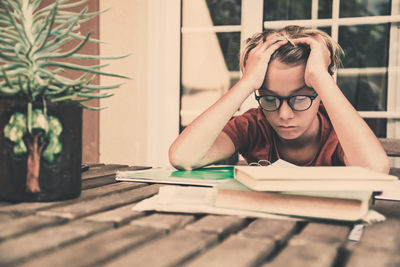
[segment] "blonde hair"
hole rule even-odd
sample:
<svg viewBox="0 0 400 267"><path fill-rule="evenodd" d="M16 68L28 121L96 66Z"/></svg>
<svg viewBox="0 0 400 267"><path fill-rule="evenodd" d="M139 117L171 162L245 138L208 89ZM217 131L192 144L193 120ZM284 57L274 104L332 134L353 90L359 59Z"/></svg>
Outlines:
<svg viewBox="0 0 400 267"><path fill-rule="evenodd" d="M243 73L248 58L249 52L261 42L265 42L269 35L277 34L288 40L289 42L281 47L273 53L270 60L278 59L282 62L290 65L292 64L297 65L306 62L309 56L310 50L309 45L303 44L293 45L291 40L300 38L317 36L321 37L327 46L331 54L331 62L328 68L328 71L331 76L340 64L340 57L343 53L342 49L329 35L322 31L317 29L301 27L302 26L291 25L279 30L268 30L254 35L246 40L246 43L240 59L240 67Z"/></svg>

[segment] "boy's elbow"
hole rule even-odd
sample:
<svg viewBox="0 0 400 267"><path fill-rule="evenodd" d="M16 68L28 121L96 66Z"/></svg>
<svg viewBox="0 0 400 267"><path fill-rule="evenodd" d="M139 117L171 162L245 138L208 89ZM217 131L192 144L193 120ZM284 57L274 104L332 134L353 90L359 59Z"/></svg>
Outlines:
<svg viewBox="0 0 400 267"><path fill-rule="evenodd" d="M388 174L390 170L391 164L389 159L387 156L383 158L379 164L379 170L377 171Z"/></svg>
<svg viewBox="0 0 400 267"><path fill-rule="evenodd" d="M376 159L368 165L370 166L369 168L375 171L382 173L388 174L390 170L391 164L389 159L386 155L385 157L381 157L380 159Z"/></svg>
<svg viewBox="0 0 400 267"><path fill-rule="evenodd" d="M185 160L185 157L179 156L179 155L176 151L173 145L172 145L169 150L169 161L172 166L179 170L191 170L194 168L188 164Z"/></svg>

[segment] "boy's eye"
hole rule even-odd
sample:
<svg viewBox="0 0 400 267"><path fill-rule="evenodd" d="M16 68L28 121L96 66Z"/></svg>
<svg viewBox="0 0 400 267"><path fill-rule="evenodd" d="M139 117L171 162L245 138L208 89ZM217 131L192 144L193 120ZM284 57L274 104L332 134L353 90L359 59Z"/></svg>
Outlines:
<svg viewBox="0 0 400 267"><path fill-rule="evenodd" d="M310 98L306 96L294 96L293 98L295 102L299 102L304 101Z"/></svg>
<svg viewBox="0 0 400 267"><path fill-rule="evenodd" d="M277 100L277 97L273 96L264 96L263 98L266 100L264 101L273 102Z"/></svg>

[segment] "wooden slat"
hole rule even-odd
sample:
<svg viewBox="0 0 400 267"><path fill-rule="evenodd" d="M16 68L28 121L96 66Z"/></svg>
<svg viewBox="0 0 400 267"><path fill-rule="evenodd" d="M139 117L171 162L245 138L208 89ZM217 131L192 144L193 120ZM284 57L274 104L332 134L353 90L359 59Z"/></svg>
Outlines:
<svg viewBox="0 0 400 267"><path fill-rule="evenodd" d="M39 215L48 216L54 216L72 219L80 218L86 216L94 214L100 212L115 208L135 202L151 196L157 193L160 186L156 184L140 188L122 192L123 193L116 193L98 198L82 201L65 206L56 207L41 211L38 212Z"/></svg>
<svg viewBox="0 0 400 267"><path fill-rule="evenodd" d="M364 233L363 234L360 242L357 248L369 248L385 250L391 250L400 251L400 221L396 219L388 219L382 223L376 223L371 225L367 225L364 229Z"/></svg>
<svg viewBox="0 0 400 267"><path fill-rule="evenodd" d="M13 213L19 215L27 215L36 213L38 211L51 208L68 205L86 200L95 198L114 193L122 192L127 190L141 187L145 185L141 183L119 182L117 183L103 186L99 188L94 188L82 191L81 196L75 199L61 201L47 202L29 202L6 206L0 208L0 212Z"/></svg>
<svg viewBox="0 0 400 267"><path fill-rule="evenodd" d="M112 224L105 224L81 221L77 221L67 224L55 227L49 227L36 232L12 239L0 243L0 266L7 266L22 261L26 259L35 257L59 248L66 245L77 241L92 235L106 230L112 228Z"/></svg>
<svg viewBox="0 0 400 267"><path fill-rule="evenodd" d="M236 232L247 224L247 221L243 218L236 216L228 216L208 215L193 223L186 226L186 229L190 231L198 231L218 234L220 237L224 237L232 233Z"/></svg>
<svg viewBox="0 0 400 267"><path fill-rule="evenodd" d="M81 186L83 190L92 188L99 187L106 185L115 183L117 182L115 179L115 174L110 175L101 177L100 177L82 180L82 182Z"/></svg>
<svg viewBox="0 0 400 267"><path fill-rule="evenodd" d="M217 245L198 257L191 261L185 266L190 267L200 267L205 266L209 267L213 266L217 267L222 266L257 266L274 251L276 242L272 239L268 238L250 238L243 235L235 235L231 236L221 244Z"/></svg>
<svg viewBox="0 0 400 267"><path fill-rule="evenodd" d="M353 251L348 261L347 260L346 266L353 267L375 267L379 266L396 267L400 266L400 255L398 251L396 252L379 250L360 249Z"/></svg>
<svg viewBox="0 0 400 267"><path fill-rule="evenodd" d="M152 167L142 166L132 166L116 164L110 164L102 166L90 167L89 170L82 173L82 179L85 180L87 179L100 177L114 175L118 170L122 171L131 170L142 170L151 168Z"/></svg>
<svg viewBox="0 0 400 267"><path fill-rule="evenodd" d="M192 215L184 214L177 214L157 213L149 216L137 219L131 222L132 225L149 227L171 231L182 227L193 221L196 218Z"/></svg>
<svg viewBox="0 0 400 267"><path fill-rule="evenodd" d="M109 222L114 224L114 226L119 227L126 224L133 219L134 219L145 216L145 212L132 211L132 207L135 205L128 205L118 208L114 209L105 212L99 213L87 217L84 219L89 221L104 222Z"/></svg>
<svg viewBox="0 0 400 267"><path fill-rule="evenodd" d="M54 266L72 266L76 267L91 266L96 266L105 261L123 253L128 250L159 237L163 235L164 231L152 228L139 227L131 225L127 225L118 229L105 232L84 240L80 242L54 252L27 262L21 266L31 267Z"/></svg>
<svg viewBox="0 0 400 267"><path fill-rule="evenodd" d="M400 155L400 139L383 138L379 138L379 140L381 143L388 156L399 157Z"/></svg>
<svg viewBox="0 0 400 267"><path fill-rule="evenodd" d="M178 230L170 235L136 249L128 253L127 253L105 265L106 266L116 266L120 267L125 266L176 266L188 259L199 253L208 247L216 243L219 237L216 234L183 230Z"/></svg>
<svg viewBox="0 0 400 267"><path fill-rule="evenodd" d="M12 219L12 223L5 221L0 224L0 240L4 240L8 238L12 237L37 230L46 227L53 225L60 224L67 221L65 219L57 218L46 217L31 215L33 216L29 216L20 218Z"/></svg>
<svg viewBox="0 0 400 267"><path fill-rule="evenodd" d="M336 244L340 245L346 243L348 235L350 230L350 226L343 225L339 225L324 223L308 223L306 227L304 228L302 232L292 238L290 242L305 242L310 243L319 242L331 244Z"/></svg>
<svg viewBox="0 0 400 267"><path fill-rule="evenodd" d="M378 200L375 201L374 210L375 210L383 214L386 218L390 219L391 218L395 219L400 220L400 202L398 201Z"/></svg>
<svg viewBox="0 0 400 267"><path fill-rule="evenodd" d="M290 266L309 267L316 266L314 267L332 266L336 260L339 248L346 242L349 231L349 226L320 223L309 223L299 234L292 237L285 248L265 266Z"/></svg>
<svg viewBox="0 0 400 267"><path fill-rule="evenodd" d="M246 237L263 238L268 238L274 240L279 245L286 243L289 237L294 234L297 230L297 224L295 221L281 220L271 219L267 219L261 218L263 219L258 219L252 222L246 229L242 230L239 234Z"/></svg>
<svg viewBox="0 0 400 267"><path fill-rule="evenodd" d="M118 183L106 185L99 188L94 188L86 190L83 190L81 194L81 199L87 199L94 198L107 195L112 193L116 193L123 192L129 190L145 186L147 185L142 183L128 182L116 182Z"/></svg>
<svg viewBox="0 0 400 267"><path fill-rule="evenodd" d="M7 222L11 221L11 220L16 218L17 216L13 214L8 214L0 213L0 225L3 222Z"/></svg>
<svg viewBox="0 0 400 267"><path fill-rule="evenodd" d="M112 175L115 175L116 171L120 169L122 169L128 167L127 165L115 164L107 164L109 165L99 166L89 168L89 170L82 173L82 178L83 180L87 179L100 177Z"/></svg>
<svg viewBox="0 0 400 267"><path fill-rule="evenodd" d="M262 266L280 267L284 266L291 267L330 267L334 266L338 248L332 244L319 242L309 242L300 241L296 242L289 242L288 246L283 249L278 255L269 262Z"/></svg>
<svg viewBox="0 0 400 267"><path fill-rule="evenodd" d="M389 218L387 221L366 226L360 242L353 246L349 250L350 256L346 266L400 266L400 221L397 219ZM348 249L351 246L347 246Z"/></svg>
<svg viewBox="0 0 400 267"><path fill-rule="evenodd" d="M138 166L116 165L107 165L105 166L101 166L97 168L90 168L89 171L83 172L82 177L82 189L87 189L91 188L98 187L109 184L116 183L115 179L115 175L118 170L124 171L133 170L142 170L152 168L145 166Z"/></svg>

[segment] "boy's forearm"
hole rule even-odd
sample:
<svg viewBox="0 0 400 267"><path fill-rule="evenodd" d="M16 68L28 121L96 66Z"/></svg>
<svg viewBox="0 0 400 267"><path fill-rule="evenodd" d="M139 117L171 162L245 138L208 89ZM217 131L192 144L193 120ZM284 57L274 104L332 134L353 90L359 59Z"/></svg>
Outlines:
<svg viewBox="0 0 400 267"><path fill-rule="evenodd" d="M190 123L170 147L170 160L173 165L188 169L195 167L199 167L208 163L209 162L204 162L204 159L224 127L238 109L245 99L249 96L252 91L246 84L246 82L241 80L233 87L221 98L214 104L200 115L191 123Z"/></svg>
<svg viewBox="0 0 400 267"><path fill-rule="evenodd" d="M390 163L387 156L380 143L372 131L366 123L343 94L330 75L327 73L319 76L319 78L314 80L314 88L318 93L328 113L330 119L343 149L347 160L347 164L366 167L381 172L388 172L390 167Z"/></svg>

